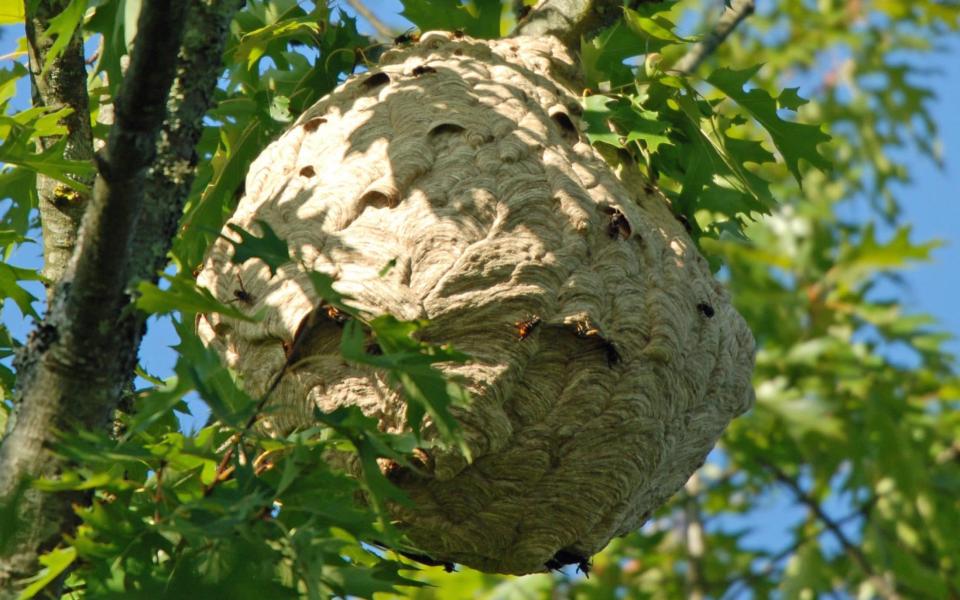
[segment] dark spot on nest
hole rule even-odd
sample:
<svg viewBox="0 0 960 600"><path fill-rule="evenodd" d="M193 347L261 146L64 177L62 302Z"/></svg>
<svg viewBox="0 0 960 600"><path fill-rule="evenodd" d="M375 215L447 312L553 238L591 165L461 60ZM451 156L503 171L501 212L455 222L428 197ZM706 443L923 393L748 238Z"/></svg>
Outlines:
<svg viewBox="0 0 960 600"><path fill-rule="evenodd" d="M383 72L379 72L371 75L366 79L364 81L362 85L367 89L373 89L390 82L390 76Z"/></svg>
<svg viewBox="0 0 960 600"><path fill-rule="evenodd" d="M425 74L431 74L437 72L435 68L425 65L419 65L413 69L412 74L417 77L421 76Z"/></svg>
<svg viewBox="0 0 960 600"><path fill-rule="evenodd" d="M715 315L715 311L713 307L709 304L702 302L697 304L697 309L701 314L707 318L711 318Z"/></svg>
<svg viewBox="0 0 960 600"><path fill-rule="evenodd" d="M611 239L621 239L625 240L630 237L632 230L628 221L621 211L617 209L612 209L607 229L607 233Z"/></svg>
<svg viewBox="0 0 960 600"><path fill-rule="evenodd" d="M456 133L465 131L464 127L458 124L457 123L446 123L441 123L434 126L428 131L427 135L430 136L438 135L444 133Z"/></svg>
<svg viewBox="0 0 960 600"><path fill-rule="evenodd" d="M394 39L394 44L399 45L414 42L418 42L420 38L420 33L412 28L398 36Z"/></svg>
<svg viewBox="0 0 960 600"><path fill-rule="evenodd" d="M316 175L314 167L309 165L304 167L300 171L300 175L304 177L312 177Z"/></svg>
<svg viewBox="0 0 960 600"><path fill-rule="evenodd" d="M370 339L366 344L364 349L366 354L374 356L378 356L383 355L383 351L380 345L375 339Z"/></svg>
<svg viewBox="0 0 960 600"><path fill-rule="evenodd" d="M442 566L447 573L454 572L455 568L454 563L434 559L426 555L402 551L398 551L399 554L407 558L429 566Z"/></svg>
<svg viewBox="0 0 960 600"><path fill-rule="evenodd" d="M321 124L323 124L327 122L325 118L321 117L317 117L309 120L304 123L303 127L306 132L313 132L317 130Z"/></svg>
<svg viewBox="0 0 960 600"><path fill-rule="evenodd" d="M604 340L603 344L608 367L612 368L613 367L621 362L622 358L619 352L614 345L614 344L608 341Z"/></svg>
<svg viewBox="0 0 960 600"><path fill-rule="evenodd" d="M574 124L569 115L562 111L554 114L551 117L556 124L560 127L563 138L569 143L573 144L579 141L579 132L577 128Z"/></svg>
<svg viewBox="0 0 960 600"><path fill-rule="evenodd" d="M583 573L588 576L592 566L589 558L567 550L561 549L549 560L545 563L545 567L549 570L559 570L568 565L577 565L577 571Z"/></svg>

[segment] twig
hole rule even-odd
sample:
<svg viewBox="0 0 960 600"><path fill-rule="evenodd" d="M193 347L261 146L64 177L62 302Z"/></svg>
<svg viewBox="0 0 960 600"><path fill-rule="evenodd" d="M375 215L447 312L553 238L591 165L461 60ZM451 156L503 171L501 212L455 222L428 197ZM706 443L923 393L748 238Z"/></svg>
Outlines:
<svg viewBox="0 0 960 600"><path fill-rule="evenodd" d="M387 26L360 0L347 0L351 7L371 25L375 29L379 36L389 40L393 38L393 31Z"/></svg>
<svg viewBox="0 0 960 600"><path fill-rule="evenodd" d="M705 38L698 42L675 64L671 70L683 74L692 74L704 60L714 53L735 28L755 10L754 0L733 0L732 4L725 8L724 12L715 27L707 34Z"/></svg>
<svg viewBox="0 0 960 600"><path fill-rule="evenodd" d="M822 527L800 536L790 545L768 559L763 568L756 572L749 572L743 575L725 580L721 585L727 587L726 591L722 594L722 598L728 597L733 598L738 597L734 592L738 586L746 586L772 573L778 563L794 554L804 545L810 541L817 538L823 531ZM838 520L837 525L843 525L852 520L865 517L878 498L874 496L863 506Z"/></svg>
<svg viewBox="0 0 960 600"><path fill-rule="evenodd" d="M268 388L258 401L251 415L245 424L243 429L232 436L229 447L224 454L217 468L214 480L204 488L204 496L208 496L220 482L227 479L234 468L228 466L233 454L234 448L240 447L244 437L255 425L269 399L291 366L299 360L300 351L311 332L317 325L320 318L320 311L319 307L308 315L306 325L299 330L293 341L288 355L279 371Z"/></svg>
<svg viewBox="0 0 960 600"><path fill-rule="evenodd" d="M818 501L803 490L795 479L789 476L777 466L766 462L760 463L773 473L776 479L791 490L796 498L814 514L834 536L847 554L876 587L879 594L884 598L895 599L900 597L888 581L878 574L860 548L851 541L843 531L839 523L827 515Z"/></svg>

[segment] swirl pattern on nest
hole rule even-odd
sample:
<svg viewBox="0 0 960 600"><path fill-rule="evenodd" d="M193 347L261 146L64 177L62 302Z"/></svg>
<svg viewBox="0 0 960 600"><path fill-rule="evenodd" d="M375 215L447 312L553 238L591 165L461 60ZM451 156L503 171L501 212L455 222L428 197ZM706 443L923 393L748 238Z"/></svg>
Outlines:
<svg viewBox="0 0 960 600"><path fill-rule="evenodd" d="M430 320L426 341L450 343L474 360L442 369L465 382L474 401L456 412L475 460L470 464L455 451L431 451L428 476L402 472L394 479L417 503L395 511L409 537L434 559L465 564L485 571L522 574L540 570L559 551L587 558L613 539L639 527L703 461L730 420L751 407L754 341L745 323L662 198L625 185L581 134L575 63L554 38L514 38L489 42L433 31L416 44L386 52L377 70L351 78L311 108L257 159L247 176L246 193L230 222L256 232L255 220L267 221L302 260L281 268L273 278L260 260L231 265L229 243L219 239L206 260L198 281L223 300L232 299L239 277L251 297L248 311L267 310L266 319L255 325L212 314L199 321L201 339L219 350L252 394L262 393L285 360L284 348L317 301L303 266L335 276L337 289L369 313ZM389 431L401 430L405 404L379 372L344 362L338 352L340 330L333 323L311 339L309 360L286 374L275 393L265 427L282 432L311 423L312 410L357 404ZM521 341L516 324L533 317L538 321ZM378 274L390 260L396 264L384 277Z"/></svg>

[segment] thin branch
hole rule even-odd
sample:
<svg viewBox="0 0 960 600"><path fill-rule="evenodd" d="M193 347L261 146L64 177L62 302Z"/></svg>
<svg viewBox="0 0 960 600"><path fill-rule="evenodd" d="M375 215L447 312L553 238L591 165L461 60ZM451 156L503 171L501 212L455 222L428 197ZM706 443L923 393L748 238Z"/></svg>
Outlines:
<svg viewBox="0 0 960 600"><path fill-rule="evenodd" d="M692 74L706 58L713 54L716 50L742 21L754 12L755 8L754 0L734 0L731 4L725 8L724 12L715 27L702 40L697 43L673 66L671 70L682 74Z"/></svg>
<svg viewBox="0 0 960 600"><path fill-rule="evenodd" d="M0 506L14 499L24 480L39 477L56 477L66 466L51 450L56 430L68 432L78 428L94 429L105 426L128 377L117 360L117 332L116 323L129 299L125 296L130 242L143 197L145 173L156 152L156 138L164 117L186 13L187 0L144 3L130 65L116 100L116 121L109 135L106 155L99 158L99 171L92 198L84 216L74 253L59 285L53 291L50 309L44 322L33 332L16 360L19 374L18 409L14 424L0 447ZM20 497L17 506L19 523L27 523L4 545L0 559L0 590L16 590L35 569L38 555L56 546L74 518L71 503L84 498L77 494L46 494L31 488Z"/></svg>
<svg viewBox="0 0 960 600"><path fill-rule="evenodd" d="M739 597L737 593L737 586L746 587L772 574L780 562L796 553L802 546L818 537L823 533L823 527L814 526L814 530L798 537L794 542L773 556L768 558L765 565L757 572L752 571L736 577L730 578L719 584L728 589L723 593L722 598L728 597L733 598ZM877 497L872 497L865 505L836 521L841 526L857 518L864 518L876 501Z"/></svg>
<svg viewBox="0 0 960 600"><path fill-rule="evenodd" d="M392 39L394 36L392 30L387 26L360 0L347 0L351 7L371 25L376 31L378 35L386 40Z"/></svg>
<svg viewBox="0 0 960 600"><path fill-rule="evenodd" d="M88 99L81 27L77 27L61 55L47 65L49 52L55 42L48 33L50 19L65 10L69 4L68 0L38 3L35 12L26 19L25 25L34 106L55 109L70 108L73 112L62 120L67 130L64 158L83 161L92 160L94 151ZM43 175L37 175L37 187L43 244L44 264L42 273L47 281L54 283L62 277L77 241L77 234L83 214L89 199L86 193L72 190L64 184ZM41 138L39 142L41 149L45 150L62 139L59 135ZM92 185L93 177L76 180L87 188ZM48 289L48 301L53 291L52 284Z"/></svg>
<svg viewBox="0 0 960 600"><path fill-rule="evenodd" d="M866 556L859 547L852 542L843 531L839 523L826 514L819 502L802 489L798 482L777 466L763 461L762 465L772 472L777 480L790 489L794 496L816 516L838 541L845 552L868 578L883 598L895 599L900 597L891 584L884 578L878 574Z"/></svg>
<svg viewBox="0 0 960 600"><path fill-rule="evenodd" d="M689 588L687 597L692 600L702 600L707 597L707 584L704 572L705 538L704 526L699 504L699 496L702 490L699 474L695 472L686 483L685 487L687 494L684 504L685 518L684 522L685 544L688 562L687 581Z"/></svg>

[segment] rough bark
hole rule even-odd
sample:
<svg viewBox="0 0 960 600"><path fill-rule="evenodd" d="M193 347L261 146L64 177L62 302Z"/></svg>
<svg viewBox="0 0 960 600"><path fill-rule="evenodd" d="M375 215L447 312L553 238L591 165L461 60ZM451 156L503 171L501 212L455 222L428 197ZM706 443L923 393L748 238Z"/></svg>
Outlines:
<svg viewBox="0 0 960 600"><path fill-rule="evenodd" d="M141 14L131 64L116 100L115 123L110 133L106 153L98 162L99 171L72 258L54 292L47 316L18 357L18 409L0 450L0 504L17 500L20 521L30 524L18 530L20 537L5 544L0 559L0 591L11 594L34 571L38 555L56 545L73 517L71 502L77 498L68 494L45 494L29 488L20 497L23 481L37 476L56 477L64 464L51 450L55 430L103 429L130 374L126 371L135 359L136 348L118 342L116 324L128 299L124 290L128 282L130 242L142 202L146 171L155 156L157 135L165 115L167 93L171 87L187 1L181 0L169 3L147 2Z"/></svg>
<svg viewBox="0 0 960 600"><path fill-rule="evenodd" d="M146 174L144 200L132 245L131 266L131 279L154 280L167 263L172 240L176 234L184 205L195 177L198 158L195 149L203 130L203 117L213 104L217 80L223 70L222 56L229 33L229 23L243 4L243 0L194 0L190 4L184 36L177 63L177 75L169 95L168 112L157 145L157 157ZM133 343L134 348L139 345L139 336Z"/></svg>
<svg viewBox="0 0 960 600"><path fill-rule="evenodd" d="M444 372L465 382L474 401L458 413L474 463L454 450L429 450L422 475L400 470L390 474L416 501L416 509L396 510L407 534L431 558L498 572L527 573L594 554L613 537L637 529L701 464L730 419L750 407L753 338L685 231L657 192L624 184L588 143L580 128L576 62L552 36L520 37L488 42L431 31L415 45L387 52L376 71L352 79L310 109L256 160L247 177L245 195L230 222L254 232L261 219L289 242L300 261L272 275L259 260L233 266L231 244L221 239L215 245L198 279L224 301L232 300L241 280L250 297L245 310L267 312L264 322L252 324L211 314L200 321L199 332L242 376L250 392L258 396L270 387L286 363L285 348L318 302L306 270L330 273L363 311L431 322L424 339L453 345L473 356L469 364L446 366ZM392 432L403 428L405 403L379 372L343 362L339 354L340 329L333 321L312 331L307 358L284 372L265 415L264 426L277 432L312 424L312 410L357 404ZM515 323L539 318L536 328L522 340ZM397 264L385 277L378 274L390 260Z"/></svg>
<svg viewBox="0 0 960 600"><path fill-rule="evenodd" d="M48 65L48 54L55 40L47 34L48 22L67 7L69 0L58 0L49 2L40 2L25 23L34 106L54 109L69 108L74 111L62 120L67 129L64 157L76 160L92 160L93 146L81 28L77 28L61 55ZM71 190L61 182L38 174L37 184L44 253L43 275L50 284L48 288L48 300L56 282L61 278L76 244L78 229L88 201L87 194ZM40 145L43 150L60 141L58 137L41 138ZM78 181L88 187L92 186L93 176Z"/></svg>
<svg viewBox="0 0 960 600"><path fill-rule="evenodd" d="M622 15L622 6L638 4L638 0L630 0L625 3L621 0L541 0L518 25L514 34L533 37L550 35L561 41L566 48L572 52L578 50L581 38L589 38L614 22Z"/></svg>

